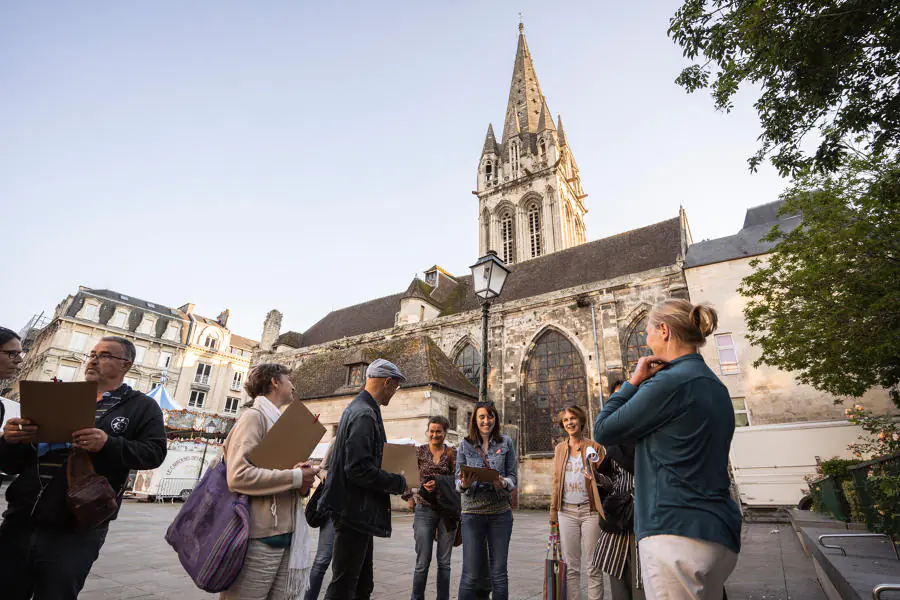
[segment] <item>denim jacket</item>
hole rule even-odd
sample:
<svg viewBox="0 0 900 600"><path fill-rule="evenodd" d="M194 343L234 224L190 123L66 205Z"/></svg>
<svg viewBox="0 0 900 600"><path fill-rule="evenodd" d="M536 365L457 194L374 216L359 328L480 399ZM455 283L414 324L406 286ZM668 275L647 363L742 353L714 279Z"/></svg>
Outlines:
<svg viewBox="0 0 900 600"><path fill-rule="evenodd" d="M500 499L509 499L517 484L517 473L518 463L515 448L510 437L503 435L501 441L490 440L486 454L488 461L488 467L498 471L501 477L506 483L506 490L498 490L491 483L475 482L466 490L462 489L460 483L461 466L486 467L484 459L477 446L474 446L464 439L460 443L457 454L456 473L456 481L457 490L468 496L495 494Z"/></svg>

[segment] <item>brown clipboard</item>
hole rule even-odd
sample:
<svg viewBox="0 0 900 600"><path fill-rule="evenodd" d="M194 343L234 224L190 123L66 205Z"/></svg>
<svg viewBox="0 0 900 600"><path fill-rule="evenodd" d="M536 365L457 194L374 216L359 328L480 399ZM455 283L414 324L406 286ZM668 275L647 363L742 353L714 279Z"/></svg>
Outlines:
<svg viewBox="0 0 900 600"><path fill-rule="evenodd" d="M299 463L307 461L315 448L326 432L326 428L318 421L318 417L311 412L302 401L296 400L286 409L282 415L264 436L256 448L252 450L248 456L249 461L260 468L271 469L290 469Z"/></svg>
<svg viewBox="0 0 900 600"><path fill-rule="evenodd" d="M78 430L96 427L97 382L71 382L61 383L51 382L21 381L19 385L21 417L29 420L38 426L36 441L46 443L72 442L72 433Z"/></svg>
<svg viewBox="0 0 900 600"><path fill-rule="evenodd" d="M415 446L410 444L399 444L385 443L383 451L382 470L398 474L403 473L408 488L419 488L421 483L419 475L417 454Z"/></svg>
<svg viewBox="0 0 900 600"><path fill-rule="evenodd" d="M496 481L499 481L500 475L499 471L492 469L481 467L477 467L466 465L461 465L460 467L461 473L465 473L469 477L475 476L474 477L473 481L492 483Z"/></svg>

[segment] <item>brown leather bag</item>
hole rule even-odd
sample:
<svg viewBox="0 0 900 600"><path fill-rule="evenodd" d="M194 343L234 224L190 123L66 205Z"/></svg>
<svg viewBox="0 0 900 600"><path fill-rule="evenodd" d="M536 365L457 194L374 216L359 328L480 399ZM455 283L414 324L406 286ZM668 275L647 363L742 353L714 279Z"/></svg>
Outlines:
<svg viewBox="0 0 900 600"><path fill-rule="evenodd" d="M104 523L113 517L118 510L117 495L106 478L96 473L91 459L85 451L73 450L70 455L67 465L67 478L68 484L67 497L70 508L74 514L77 526L81 530L86 530L94 528Z"/></svg>

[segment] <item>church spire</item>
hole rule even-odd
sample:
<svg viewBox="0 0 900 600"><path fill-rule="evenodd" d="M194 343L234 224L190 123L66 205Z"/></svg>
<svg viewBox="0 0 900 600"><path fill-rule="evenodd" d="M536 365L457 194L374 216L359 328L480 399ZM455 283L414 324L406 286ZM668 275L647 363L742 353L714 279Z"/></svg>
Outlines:
<svg viewBox="0 0 900 600"><path fill-rule="evenodd" d="M493 154L500 155L500 152L491 123L489 125L484 143L482 155L489 154Z"/></svg>
<svg viewBox="0 0 900 600"><path fill-rule="evenodd" d="M504 144L513 136L523 133L537 133L543 102L543 95L540 88L524 33L524 26L520 21L517 50L511 82L502 140Z"/></svg>
<svg viewBox="0 0 900 600"><path fill-rule="evenodd" d="M554 131L555 128L552 116L547 105L546 98L542 98L542 102L541 113L538 121L537 128L538 133L548 130Z"/></svg>
<svg viewBox="0 0 900 600"><path fill-rule="evenodd" d="M566 139L562 121L561 116L562 115L558 115L558 127L557 125L558 137L560 146L566 146Z"/></svg>

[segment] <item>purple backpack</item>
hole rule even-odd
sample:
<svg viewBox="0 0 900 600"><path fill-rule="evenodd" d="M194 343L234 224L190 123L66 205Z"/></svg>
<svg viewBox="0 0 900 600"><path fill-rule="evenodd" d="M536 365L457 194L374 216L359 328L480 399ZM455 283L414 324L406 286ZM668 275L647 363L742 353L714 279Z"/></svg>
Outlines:
<svg viewBox="0 0 900 600"><path fill-rule="evenodd" d="M176 551L183 567L198 587L206 592L218 592L228 589L242 569L249 541L249 504L247 496L232 492L228 487L224 460L207 472L192 492L166 533L165 539Z"/></svg>

